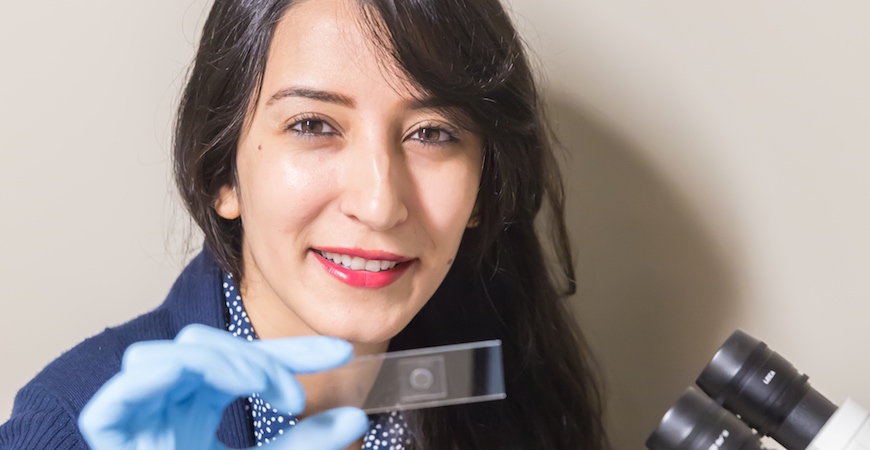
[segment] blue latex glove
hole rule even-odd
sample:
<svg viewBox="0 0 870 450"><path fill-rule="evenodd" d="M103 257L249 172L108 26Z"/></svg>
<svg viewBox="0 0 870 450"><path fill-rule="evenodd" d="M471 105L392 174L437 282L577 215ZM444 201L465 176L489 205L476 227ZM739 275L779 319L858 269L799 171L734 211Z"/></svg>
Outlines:
<svg viewBox="0 0 870 450"><path fill-rule="evenodd" d="M84 408L79 419L79 427L92 450L223 450L227 448L217 440L216 433L224 408L237 398L256 392L278 409L297 414L304 410L304 391L292 374L323 371L343 365L352 358L352 345L338 339L318 336L255 341L251 342L233 336L227 332L200 325L191 325L184 328L174 340L141 342L130 346L124 354L121 371L104 385ZM274 449L334 450L343 448L361 437L368 430L367 416L360 409L347 407L330 410L301 421L267 448Z"/></svg>

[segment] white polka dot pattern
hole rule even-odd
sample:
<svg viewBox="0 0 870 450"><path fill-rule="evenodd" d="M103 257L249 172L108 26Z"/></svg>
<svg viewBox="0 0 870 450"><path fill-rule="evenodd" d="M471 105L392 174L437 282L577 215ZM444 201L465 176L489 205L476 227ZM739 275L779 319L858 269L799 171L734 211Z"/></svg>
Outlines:
<svg viewBox="0 0 870 450"><path fill-rule="evenodd" d="M369 416L369 430L363 440L362 450L405 450L410 443L410 437L405 419L400 412L392 412L388 414L381 414ZM295 425L297 421L292 414L283 414L255 393L248 397L248 404L245 409L251 412L257 446L262 446L278 439L288 429ZM258 338L244 308L242 298L236 287L231 275L225 274L223 278L223 289L226 307L226 319L227 329L235 336L251 341Z"/></svg>

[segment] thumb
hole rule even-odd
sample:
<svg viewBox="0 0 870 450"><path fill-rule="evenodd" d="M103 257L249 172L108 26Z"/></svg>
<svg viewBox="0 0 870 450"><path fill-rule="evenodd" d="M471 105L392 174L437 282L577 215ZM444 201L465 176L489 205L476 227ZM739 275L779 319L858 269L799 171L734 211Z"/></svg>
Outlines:
<svg viewBox="0 0 870 450"><path fill-rule="evenodd" d="M369 423L366 415L361 409L350 407L341 407L326 411L303 420L283 434L282 438L273 443L265 446L271 450L342 450L364 435L368 429Z"/></svg>

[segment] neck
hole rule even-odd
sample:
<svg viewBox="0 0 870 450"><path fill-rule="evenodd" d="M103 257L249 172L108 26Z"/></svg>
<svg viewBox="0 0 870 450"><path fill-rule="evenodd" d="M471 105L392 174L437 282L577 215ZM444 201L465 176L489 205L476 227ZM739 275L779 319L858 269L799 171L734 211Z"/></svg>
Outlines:
<svg viewBox="0 0 870 450"><path fill-rule="evenodd" d="M299 417L309 416L339 406L361 406L372 387L379 370L380 365L357 365L351 364L324 372L296 376L305 391L306 405L304 412ZM240 292L250 321L259 338L268 339L319 335L275 295L262 295L262 282L243 280L240 284ZM354 358L386 352L390 341L370 343L351 342L354 348Z"/></svg>

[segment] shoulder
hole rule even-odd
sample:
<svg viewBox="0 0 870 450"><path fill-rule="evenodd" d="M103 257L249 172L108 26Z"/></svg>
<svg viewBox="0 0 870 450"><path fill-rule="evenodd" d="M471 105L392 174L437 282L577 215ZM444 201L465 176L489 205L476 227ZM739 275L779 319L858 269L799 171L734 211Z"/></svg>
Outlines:
<svg viewBox="0 0 870 450"><path fill-rule="evenodd" d="M76 423L79 412L99 387L120 369L120 363L124 350L132 343L141 340L162 339L171 338L164 313L157 310L118 327L108 329L70 349L47 366L17 393L10 420L0 427L0 449L86 449Z"/></svg>
<svg viewBox="0 0 870 450"><path fill-rule="evenodd" d="M42 450L46 449L61 450L83 450L87 448L78 430L75 417L62 407L58 403L54 398L41 394L25 387L16 395L16 405L10 420L0 426L0 450Z"/></svg>
<svg viewBox="0 0 870 450"><path fill-rule="evenodd" d="M0 426L0 450L11 448L82 448L87 447L49 445L5 447L10 442L16 442L31 435L73 434L82 442L75 423L81 409L105 382L119 371L124 351L135 342L151 340L172 339L188 323L201 323L216 327L223 327L223 307L220 295L220 271L206 250L192 261L178 278L163 304L156 309L117 327L108 328L67 351L47 366L18 392L9 422Z"/></svg>
<svg viewBox="0 0 870 450"><path fill-rule="evenodd" d="M35 392L41 392L53 397L72 412L77 413L103 383L119 371L122 357L127 347L138 341L174 338L174 333L169 325L170 319L164 310L158 309L117 327L107 329L93 337L87 339L64 353L48 365L32 380L23 388Z"/></svg>

